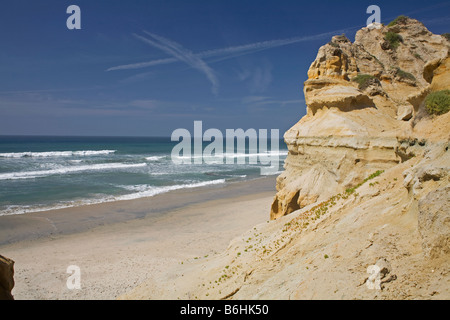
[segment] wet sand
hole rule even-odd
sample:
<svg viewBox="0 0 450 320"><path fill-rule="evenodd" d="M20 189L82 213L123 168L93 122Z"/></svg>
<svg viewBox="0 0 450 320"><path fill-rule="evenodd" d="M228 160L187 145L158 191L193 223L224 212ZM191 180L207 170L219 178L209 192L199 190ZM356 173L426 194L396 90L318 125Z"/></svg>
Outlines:
<svg viewBox="0 0 450 320"><path fill-rule="evenodd" d="M275 194L275 177L266 177L255 180L187 190L179 190L143 199L131 200L12 216L0 216L0 254L15 260L15 287L12 292L16 299L114 299L148 279L161 277L185 261L218 253L226 249L230 241L255 225L268 220L270 205ZM66 283L70 274L66 272L70 265L79 266L81 273L81 289L68 290Z"/></svg>

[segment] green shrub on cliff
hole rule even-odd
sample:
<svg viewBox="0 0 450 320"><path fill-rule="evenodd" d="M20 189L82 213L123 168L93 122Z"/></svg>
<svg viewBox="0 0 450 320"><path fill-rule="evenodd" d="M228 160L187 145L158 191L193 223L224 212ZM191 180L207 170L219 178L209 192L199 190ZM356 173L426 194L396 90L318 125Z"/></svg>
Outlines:
<svg viewBox="0 0 450 320"><path fill-rule="evenodd" d="M352 79L352 81L358 83L358 87L361 91L362 90L366 89L369 85L373 83L378 82L378 79L372 75L366 74L358 74L357 76Z"/></svg>
<svg viewBox="0 0 450 320"><path fill-rule="evenodd" d="M450 41L450 33L445 33L441 35L444 37L449 41Z"/></svg>
<svg viewBox="0 0 450 320"><path fill-rule="evenodd" d="M331 40L328 44L333 47L338 48L340 47L339 44L332 41Z"/></svg>
<svg viewBox="0 0 450 320"><path fill-rule="evenodd" d="M392 67L393 70L396 76L397 76L401 79L408 79L412 81L416 81L416 79L414 75L401 69L398 67Z"/></svg>
<svg viewBox="0 0 450 320"><path fill-rule="evenodd" d="M388 27L391 27L397 24L405 24L406 22L409 18L409 17L402 15L399 16L388 24Z"/></svg>
<svg viewBox="0 0 450 320"><path fill-rule="evenodd" d="M384 173L384 170L379 170L373 173L369 176L362 181L364 182L359 183L359 184L352 188L347 188L346 191L347 194L353 194L356 190L357 189L361 186L368 181L373 179L377 177L383 173Z"/></svg>
<svg viewBox="0 0 450 320"><path fill-rule="evenodd" d="M430 114L441 115L447 113L450 109L450 90L443 90L439 91L433 92L428 95L425 100L425 107L428 113Z"/></svg>
<svg viewBox="0 0 450 320"><path fill-rule="evenodd" d="M390 32L387 32L384 38L389 44L390 49L394 49L398 48L398 47L403 40L402 36L394 32L388 31Z"/></svg>

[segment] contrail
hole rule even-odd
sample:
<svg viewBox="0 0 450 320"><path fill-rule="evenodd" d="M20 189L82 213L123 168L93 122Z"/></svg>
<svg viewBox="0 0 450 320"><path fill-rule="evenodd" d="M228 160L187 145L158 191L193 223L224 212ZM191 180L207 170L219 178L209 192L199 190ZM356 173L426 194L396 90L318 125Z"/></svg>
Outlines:
<svg viewBox="0 0 450 320"><path fill-rule="evenodd" d="M147 62L138 63L118 66L109 68L105 71L124 70L133 69L137 69L154 66L158 65L174 63L180 60L173 58L166 58L164 59L160 59L154 60Z"/></svg>
<svg viewBox="0 0 450 320"><path fill-rule="evenodd" d="M153 40L134 34L134 36L146 43L147 43L157 48L174 57L175 61L181 61L196 69L205 74L208 79L213 85L212 90L214 94L217 94L219 82L213 70L202 60L200 56L193 54L191 51L184 48L179 44L175 42L165 38L149 32L143 31L148 35L154 39ZM165 63L167 63L167 59L159 59L159 62L152 62L157 64L161 64L161 60Z"/></svg>
<svg viewBox="0 0 450 320"><path fill-rule="evenodd" d="M242 45L210 50L205 51L195 54L191 53L192 55L201 59L213 57L221 57L214 61L220 61L233 58L239 56L244 55L277 47L303 42L325 38L341 33L349 32L360 27L354 27L352 28L342 29L310 36L288 38L286 39L271 40ZM146 62L137 63L133 64L121 65L109 68L107 71L137 69L154 66L173 63L179 61L179 59L173 58L167 58L163 59L159 59ZM143 31L148 34L150 33Z"/></svg>
<svg viewBox="0 0 450 320"><path fill-rule="evenodd" d="M194 54L200 58L207 58L221 56L214 61L220 61L233 58L239 56L286 45L329 37L341 33L345 33L355 29L359 29L363 26L360 26L348 28L310 36L289 38L287 39L271 40L243 45L211 50L205 51L196 54ZM154 66L173 63L179 61L174 58L167 58L165 59L161 59L138 63L117 66L107 69L107 71L133 69L137 69ZM439 4L404 13L402 14L408 15L443 8L450 5L447 1ZM389 19L395 18L394 16ZM434 22L436 21L432 20L430 21ZM448 17L443 18L447 19Z"/></svg>

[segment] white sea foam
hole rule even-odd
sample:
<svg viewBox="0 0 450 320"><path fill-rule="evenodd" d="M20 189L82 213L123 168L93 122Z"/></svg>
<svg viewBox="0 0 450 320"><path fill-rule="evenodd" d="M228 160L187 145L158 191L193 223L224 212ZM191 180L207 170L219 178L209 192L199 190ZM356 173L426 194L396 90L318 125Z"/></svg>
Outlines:
<svg viewBox="0 0 450 320"><path fill-rule="evenodd" d="M43 177L54 175L59 175L78 172L89 171L102 171L143 167L147 165L146 163L131 164L123 163L103 163L99 164L76 166L71 166L48 170L30 171L14 172L8 173L4 173L0 174L0 180L6 180L27 179Z"/></svg>
<svg viewBox="0 0 450 320"><path fill-rule="evenodd" d="M123 189L131 191L136 191L141 192L146 190L152 187L146 184L142 184L140 185L117 185L117 187L123 188Z"/></svg>
<svg viewBox="0 0 450 320"><path fill-rule="evenodd" d="M165 175L174 174L174 172L151 172L148 174L155 176L161 176Z"/></svg>
<svg viewBox="0 0 450 320"><path fill-rule="evenodd" d="M83 156L87 156L102 155L111 154L116 152L116 150L85 150L81 151L60 151L38 152L22 152L4 153L0 153L0 158L14 158L35 157L60 157Z"/></svg>
<svg viewBox="0 0 450 320"><path fill-rule="evenodd" d="M288 152L287 150L282 150L280 151L273 151L254 153L236 153L226 154L223 156L228 157L238 158L247 157L252 157L259 156L257 157L266 156L285 156L289 153Z"/></svg>
<svg viewBox="0 0 450 320"><path fill-rule="evenodd" d="M169 186L157 187L150 187L145 190L134 193L129 194L115 197L116 200L129 200L147 197L155 196L155 195L181 189L187 189L200 187L205 186L225 183L227 181L224 179L220 179L216 180L191 183L187 184L182 184Z"/></svg>
<svg viewBox="0 0 450 320"><path fill-rule="evenodd" d="M84 160L76 159L78 160L68 160L69 162L74 163L80 163Z"/></svg>
<svg viewBox="0 0 450 320"><path fill-rule="evenodd" d="M262 169L260 173L260 175L266 176L271 175L279 175L285 171L275 170L279 168L272 166L263 167L265 166L261 167L260 168Z"/></svg>
<svg viewBox="0 0 450 320"><path fill-rule="evenodd" d="M226 182L225 179L219 179L217 180L198 182L169 186L153 187L155 186L143 185L127 186L129 190L135 191L140 190L140 191L129 194L117 196L106 196L102 198L81 200L66 202L51 206L9 206L6 210L0 211L0 216L5 215L25 214L31 212L38 212L61 209L73 207L103 203L126 200L132 200L147 197L151 197L160 194L176 190L195 188L212 185L222 184Z"/></svg>
<svg viewBox="0 0 450 320"><path fill-rule="evenodd" d="M165 158L167 156L163 155L165 156L154 156L146 157L145 159L149 161L158 161Z"/></svg>
<svg viewBox="0 0 450 320"><path fill-rule="evenodd" d="M270 151L266 152L250 153L229 153L210 155L196 155L196 154L188 156L174 156L178 159L194 159L201 158L210 159L237 158L257 157L268 156L285 156L288 154L288 150L282 150L278 151Z"/></svg>

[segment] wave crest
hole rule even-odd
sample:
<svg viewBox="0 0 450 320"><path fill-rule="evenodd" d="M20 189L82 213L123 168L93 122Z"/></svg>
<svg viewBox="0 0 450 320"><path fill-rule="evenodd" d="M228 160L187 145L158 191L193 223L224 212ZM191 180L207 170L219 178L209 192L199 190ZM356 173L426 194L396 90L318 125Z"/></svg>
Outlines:
<svg viewBox="0 0 450 320"><path fill-rule="evenodd" d="M38 152L20 152L4 153L0 153L0 158L16 158L37 157L63 157L82 156L86 156L103 155L115 153L118 150L83 150L81 151L60 151Z"/></svg>
<svg viewBox="0 0 450 320"><path fill-rule="evenodd" d="M65 167L56 169L33 171L14 172L8 173L4 173L0 174L0 180L7 180L28 179L44 177L54 175L59 175L78 172L87 171L101 171L123 169L133 168L140 167L144 167L148 164L144 163L133 164L119 163L103 163L101 164L85 165L79 166Z"/></svg>

